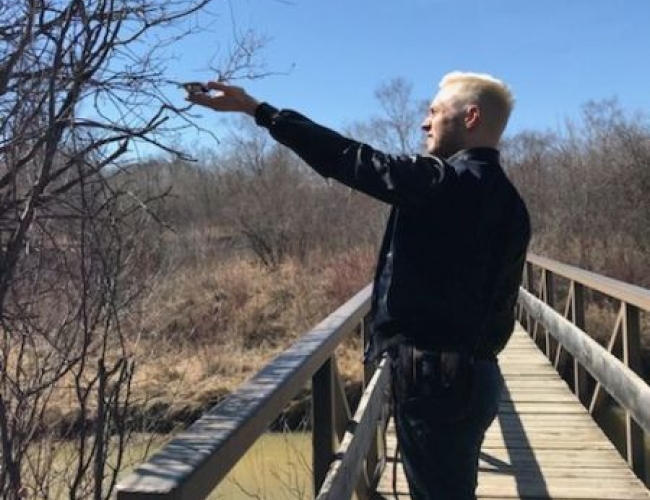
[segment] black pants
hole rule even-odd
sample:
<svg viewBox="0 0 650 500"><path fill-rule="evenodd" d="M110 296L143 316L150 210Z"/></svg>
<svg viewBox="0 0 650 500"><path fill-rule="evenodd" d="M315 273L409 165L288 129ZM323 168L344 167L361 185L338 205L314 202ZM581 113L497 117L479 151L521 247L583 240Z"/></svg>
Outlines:
<svg viewBox="0 0 650 500"><path fill-rule="evenodd" d="M498 365L495 361L478 360L464 364L459 370L458 377L441 381L439 368L436 364L441 360L432 353L427 353L414 359L408 347L401 347L392 354L393 396L397 434L403 463L413 500L476 500L476 492L479 454L485 433L497 414L499 398L503 385L503 379Z"/></svg>

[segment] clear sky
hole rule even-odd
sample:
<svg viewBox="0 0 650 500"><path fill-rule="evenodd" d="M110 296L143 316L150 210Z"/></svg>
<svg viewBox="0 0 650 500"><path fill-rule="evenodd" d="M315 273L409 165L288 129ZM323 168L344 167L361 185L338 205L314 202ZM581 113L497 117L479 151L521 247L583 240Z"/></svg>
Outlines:
<svg viewBox="0 0 650 500"><path fill-rule="evenodd" d="M239 32L252 27L271 38L262 55L271 71L286 72L244 85L252 94L277 106L297 109L323 124L337 128L371 115L376 107L372 92L382 81L400 76L412 82L416 98L428 99L435 93L440 76L453 69L487 72L506 81L514 91L517 103L508 132L515 133L523 129L557 129L566 117L576 117L581 104L591 99L617 97L625 109L650 111L650 0L219 0L211 9L220 15L210 31L173 47L179 58L171 67L170 78L184 80L207 80L213 76L206 68L209 57L233 30L233 20ZM207 113L202 123L208 126L218 121Z"/></svg>

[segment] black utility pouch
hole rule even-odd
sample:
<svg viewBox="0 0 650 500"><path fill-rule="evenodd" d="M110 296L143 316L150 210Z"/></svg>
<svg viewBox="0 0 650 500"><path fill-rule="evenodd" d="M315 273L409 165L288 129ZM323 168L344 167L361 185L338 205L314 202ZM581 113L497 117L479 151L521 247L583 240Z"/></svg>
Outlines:
<svg viewBox="0 0 650 500"><path fill-rule="evenodd" d="M444 422L452 422L462 420L466 415L471 395L474 363L474 357L468 353L422 350L411 347L403 347L400 351L399 365L402 379L400 388L402 393L404 411L431 421Z"/></svg>

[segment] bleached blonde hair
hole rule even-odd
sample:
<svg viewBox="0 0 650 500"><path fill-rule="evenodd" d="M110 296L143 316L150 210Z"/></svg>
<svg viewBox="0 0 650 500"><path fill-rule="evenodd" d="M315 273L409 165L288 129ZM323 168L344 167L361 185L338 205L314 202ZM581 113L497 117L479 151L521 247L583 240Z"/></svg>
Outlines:
<svg viewBox="0 0 650 500"><path fill-rule="evenodd" d="M515 102L512 92L505 83L487 74L455 71L445 75L439 83L440 90L455 87L453 91L454 101L461 106L476 104L495 131L500 136L505 129Z"/></svg>

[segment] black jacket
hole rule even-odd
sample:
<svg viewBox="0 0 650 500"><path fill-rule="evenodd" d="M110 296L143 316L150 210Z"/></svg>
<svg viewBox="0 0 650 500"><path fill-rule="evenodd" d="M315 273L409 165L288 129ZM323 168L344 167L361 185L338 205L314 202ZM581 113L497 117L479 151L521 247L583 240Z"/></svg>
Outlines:
<svg viewBox="0 0 650 500"><path fill-rule="evenodd" d="M403 341L422 348L464 350L475 352L478 357L492 358L504 347L511 334L514 323L514 311L530 236L530 222L525 204L500 167L498 151L490 148L479 148L462 151L445 160L430 156L395 156L385 154L319 125L294 111L277 109L265 103L258 107L255 117L258 124L267 128L275 139L293 150L319 173L392 205L392 209L379 255L373 289L371 326L376 354L395 341Z"/></svg>

